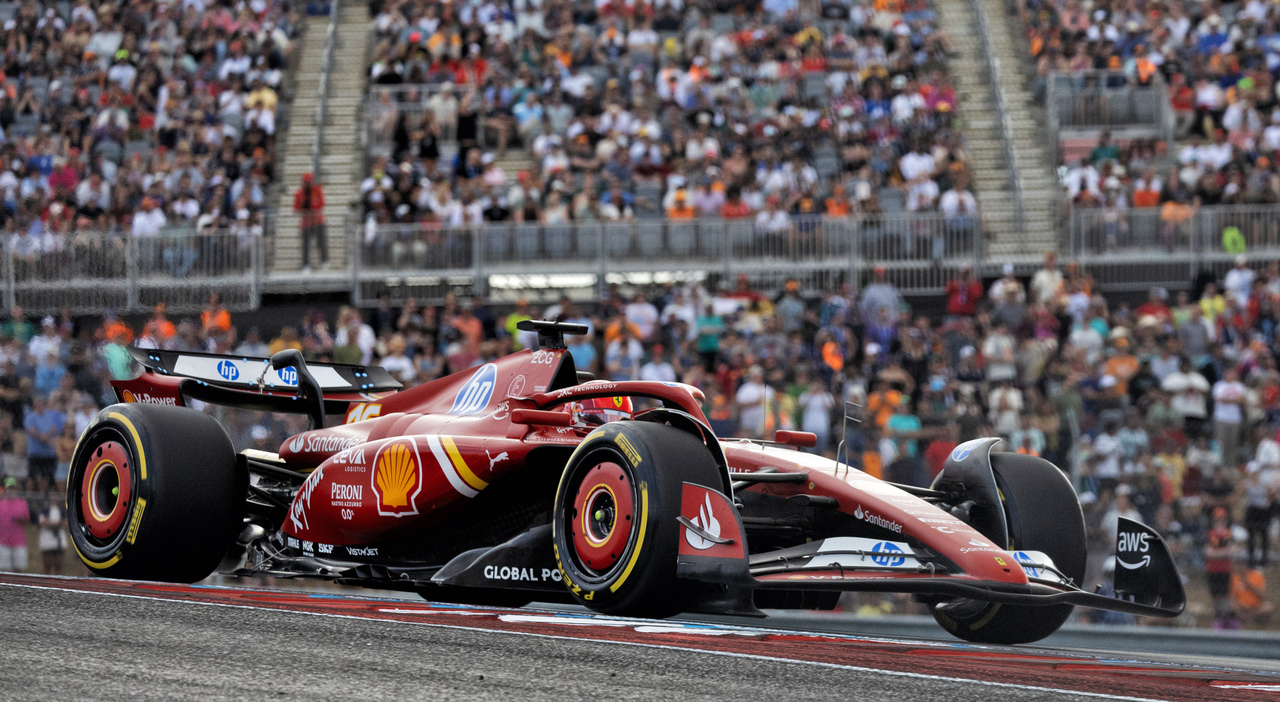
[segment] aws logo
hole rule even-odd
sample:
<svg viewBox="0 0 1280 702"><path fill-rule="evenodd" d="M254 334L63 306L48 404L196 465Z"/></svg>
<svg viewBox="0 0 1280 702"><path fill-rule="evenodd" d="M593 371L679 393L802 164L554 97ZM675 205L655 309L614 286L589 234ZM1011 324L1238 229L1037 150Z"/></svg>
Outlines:
<svg viewBox="0 0 1280 702"><path fill-rule="evenodd" d="M422 488L421 460L415 445L407 441L396 441L383 446L375 456L371 479L373 491L377 497L376 504L379 515L397 517L419 514L415 501Z"/></svg>

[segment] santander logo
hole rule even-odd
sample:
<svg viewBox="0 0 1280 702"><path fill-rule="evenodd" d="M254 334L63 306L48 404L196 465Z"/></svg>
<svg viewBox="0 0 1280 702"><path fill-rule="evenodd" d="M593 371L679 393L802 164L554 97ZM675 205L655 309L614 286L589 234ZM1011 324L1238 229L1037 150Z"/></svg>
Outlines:
<svg viewBox="0 0 1280 702"><path fill-rule="evenodd" d="M699 515L691 519L692 523L712 536L719 538L722 530L720 523L714 516L709 494L705 494L705 504L699 507ZM699 550L707 550L716 544L702 537L690 529L685 529L686 542L693 548Z"/></svg>
<svg viewBox="0 0 1280 702"><path fill-rule="evenodd" d="M896 533L901 533L902 526L898 523L875 514L869 511L865 511L859 504L854 514L855 517L866 522L882 528L887 529Z"/></svg>

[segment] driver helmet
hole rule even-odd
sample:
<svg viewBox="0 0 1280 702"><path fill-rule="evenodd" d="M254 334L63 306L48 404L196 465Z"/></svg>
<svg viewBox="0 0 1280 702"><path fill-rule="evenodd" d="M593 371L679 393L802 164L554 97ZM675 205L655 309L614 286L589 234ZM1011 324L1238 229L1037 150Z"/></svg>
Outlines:
<svg viewBox="0 0 1280 702"><path fill-rule="evenodd" d="M575 423L581 423L597 425L630 418L633 412L633 405L630 397L620 396L587 399L570 403L570 409L574 416Z"/></svg>

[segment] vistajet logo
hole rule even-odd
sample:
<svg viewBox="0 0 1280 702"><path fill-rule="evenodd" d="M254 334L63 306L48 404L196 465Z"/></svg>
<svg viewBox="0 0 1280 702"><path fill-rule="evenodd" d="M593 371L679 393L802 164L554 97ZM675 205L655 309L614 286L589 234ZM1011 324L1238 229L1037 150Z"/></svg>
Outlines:
<svg viewBox="0 0 1280 702"><path fill-rule="evenodd" d="M902 526L898 523L875 514L868 510L864 510L859 504L853 516L870 524L901 534Z"/></svg>

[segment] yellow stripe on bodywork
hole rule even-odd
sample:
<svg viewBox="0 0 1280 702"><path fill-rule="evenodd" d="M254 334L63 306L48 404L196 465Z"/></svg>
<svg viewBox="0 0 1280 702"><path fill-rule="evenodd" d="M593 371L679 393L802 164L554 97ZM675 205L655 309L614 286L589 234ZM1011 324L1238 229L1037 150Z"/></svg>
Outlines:
<svg viewBox="0 0 1280 702"><path fill-rule="evenodd" d="M641 500L641 510L639 519L640 529L635 547L627 566L618 578L610 587L610 592L615 592L623 585L635 566L642 551L647 524L648 496L646 483L640 482Z"/></svg>
<svg viewBox="0 0 1280 702"><path fill-rule="evenodd" d="M135 442L136 452L139 464L141 479L145 481L147 478L147 472L145 454L144 450L142 446L139 434L131 421L121 414L117 412L111 412L108 416L121 422L128 428Z"/></svg>
<svg viewBox="0 0 1280 702"><path fill-rule="evenodd" d="M469 468L451 437L441 435L440 440L458 474L469 486L478 491L487 487L488 483L480 478Z"/></svg>
<svg viewBox="0 0 1280 702"><path fill-rule="evenodd" d="M119 551L108 560L100 562L96 562L89 559L83 555L75 544L74 539L72 539L72 544L77 554L84 563L91 568L98 569L105 569L113 565L119 561L121 557Z"/></svg>

